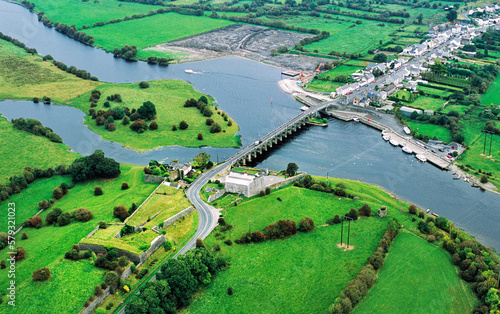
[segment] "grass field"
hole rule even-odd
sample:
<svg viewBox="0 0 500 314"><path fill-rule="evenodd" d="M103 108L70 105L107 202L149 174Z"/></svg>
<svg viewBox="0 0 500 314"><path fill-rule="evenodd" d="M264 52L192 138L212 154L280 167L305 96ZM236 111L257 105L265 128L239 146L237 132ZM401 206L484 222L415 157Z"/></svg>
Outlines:
<svg viewBox="0 0 500 314"><path fill-rule="evenodd" d="M326 81L317 79L314 79L313 81L306 85L306 89L314 91L329 93L334 92L337 88L342 86L346 84L344 83L330 81Z"/></svg>
<svg viewBox="0 0 500 314"><path fill-rule="evenodd" d="M442 90L426 86L417 85L417 90L421 90L428 94L437 95L443 97L447 97L453 94L452 92L446 90Z"/></svg>
<svg viewBox="0 0 500 314"><path fill-rule="evenodd" d="M50 167L54 168L60 164L70 165L73 160L80 155L68 152L69 147L61 143L55 143L42 136L37 136L33 134L15 129L12 124L4 118L0 116L0 145L1 149L0 154L1 163L0 164L0 183L6 183L9 177L23 173L23 169L28 166L46 169Z"/></svg>
<svg viewBox="0 0 500 314"><path fill-rule="evenodd" d="M467 106L457 105L447 105L440 113L447 114L451 111L457 111L459 114L463 114L468 108Z"/></svg>
<svg viewBox="0 0 500 314"><path fill-rule="evenodd" d="M124 17L142 13L146 14L150 11L156 11L160 6L139 4L132 2L124 2L116 0L107 0L95 2L96 1L87 1L89 2L66 0L33 0L29 2L35 3L35 10L45 12L45 16L55 22L64 23L68 25L75 25L78 29L85 25L91 25L97 22L104 22L116 19L123 19Z"/></svg>
<svg viewBox="0 0 500 314"><path fill-rule="evenodd" d="M419 96L416 100L411 103L410 106L415 108L419 108L423 110L429 109L435 111L436 111L441 108L446 101L441 99L434 98L425 96Z"/></svg>
<svg viewBox="0 0 500 314"><path fill-rule="evenodd" d="M351 244L355 246L354 250L345 252L337 248L336 244L340 229L339 225L328 227L318 227L315 231L305 234L299 234L288 239L264 242L259 244L227 246L221 243L223 254L231 259L231 268L220 274L197 299L188 310L193 313L224 312L318 312L326 310L350 279L352 279L366 262L366 258L372 254L387 225L387 219L369 218L352 223ZM353 206L352 200L339 201L334 197L318 192L291 187L278 191L272 192L270 196L251 200L227 211L226 220L235 226L229 236L233 240L247 230L251 219L251 230L262 229L268 224L284 218L291 218L297 221L303 217L310 217L315 221L317 226L321 226L327 218L343 213ZM227 286L233 287L235 292L234 296L227 296ZM212 234L205 243L212 245L217 241ZM304 289L304 280L308 281L307 289ZM281 198L283 202L276 201L277 196Z"/></svg>
<svg viewBox="0 0 500 314"><path fill-rule="evenodd" d="M328 71L324 72L319 75L319 77L324 78L328 76L330 76L332 79L340 75L344 75L348 77L353 73L359 70L361 70L365 67L358 66L340 65Z"/></svg>
<svg viewBox="0 0 500 314"><path fill-rule="evenodd" d="M353 313L398 313L405 309L412 309L411 313L469 313L475 307L478 302L469 285L458 278L456 267L451 263L451 259L448 253L441 249L412 234L404 232L397 237L391 247L385 263L374 286L355 309Z"/></svg>
<svg viewBox="0 0 500 314"><path fill-rule="evenodd" d="M16 263L16 297L20 300L31 300L31 302L16 302L16 311L24 313L36 313L41 307L48 312L56 313L64 307L64 312L77 312L81 310L84 302L93 291L93 287L101 282L103 271L92 266L88 260L77 262L64 260L64 253L70 249L72 244L76 244L95 227L98 221L114 222L113 213L113 207L122 204L129 206L133 202L140 204L153 190L157 186L143 183L143 174L142 167L121 165L122 174L117 178L109 180L93 180L77 184L64 198L56 202L53 206L61 208L63 212L72 211L80 206L93 211L94 217L91 221L84 223L75 222L63 227L45 226L39 229L30 228L23 230L30 237L26 240L20 240L21 232L16 237L16 244L26 249L26 259ZM46 197L47 190L43 193L36 189L32 192L29 188L21 193L16 200L16 207L19 212L25 209L31 213L38 202ZM31 278L32 271L42 267L48 267L57 276L43 283L34 283ZM0 289L6 289L9 278L1 273L7 270L0 270ZM102 186L104 192L103 196L93 196L93 190L96 185ZM126 190L121 190L121 182L128 182L130 188ZM0 312L6 312L8 305L4 302L0 307ZM46 181L41 181L50 192L53 186ZM48 211L41 213L43 222Z"/></svg>
<svg viewBox="0 0 500 314"><path fill-rule="evenodd" d="M408 101L410 98L410 92L406 90L399 90L394 94L390 96L393 97L394 97L404 101Z"/></svg>
<svg viewBox="0 0 500 314"><path fill-rule="evenodd" d="M126 44L136 46L140 49L198 34L229 25L234 23L226 20L214 19L206 17L201 17L182 15L174 13L167 13L165 14L159 14L145 18L126 21L119 23L88 29L85 32L95 38L96 44L106 50L111 51L116 47L121 47Z"/></svg>
<svg viewBox="0 0 500 314"><path fill-rule="evenodd" d="M500 75L499 75L484 95L482 95L481 100L481 104L484 105L488 105L492 104L496 105L500 105Z"/></svg>
<svg viewBox="0 0 500 314"><path fill-rule="evenodd" d="M80 79L73 75L60 70L49 62L43 62L41 57L28 54L22 49L4 40L0 40L0 101L6 99L31 99L35 97L41 98L48 95L55 102L62 103L81 94L91 90L102 83Z"/></svg>
<svg viewBox="0 0 500 314"><path fill-rule="evenodd" d="M431 139L435 136L439 140L446 142L450 142L451 138L450 131L442 126L425 123L421 123L413 121L409 121L408 123L411 130L415 130L419 133L424 135L428 135Z"/></svg>
<svg viewBox="0 0 500 314"><path fill-rule="evenodd" d="M107 96L117 93L121 95L122 103L111 102L111 109L116 106L124 106L138 109L144 102L149 100L155 104L157 113L157 121L159 128L153 131L149 130L141 134L133 131L127 126L122 125L122 121L115 121L116 128L115 132L110 132L102 126L98 126L91 116L86 116L85 122L91 130L97 133L104 139L117 142L136 150L146 150L161 146L178 145L188 147L210 146L225 147L240 147L239 137L235 136L238 130L238 125L233 121L232 126L228 126L222 117L212 108L213 113L212 119L221 126L223 131L218 133L210 133L210 127L205 124L207 118L201 114L199 110L194 107L188 108L184 107L185 100L192 98L199 99L203 94L196 91L186 82L175 80L149 81L149 88L141 89L138 84L115 84L109 83L98 87L102 95L95 110L105 109L104 104ZM72 100L72 105L85 112L90 108L90 92ZM184 119L190 126L185 130L172 131L172 125L176 125L179 129L179 124ZM197 134L202 132L203 140L198 140Z"/></svg>

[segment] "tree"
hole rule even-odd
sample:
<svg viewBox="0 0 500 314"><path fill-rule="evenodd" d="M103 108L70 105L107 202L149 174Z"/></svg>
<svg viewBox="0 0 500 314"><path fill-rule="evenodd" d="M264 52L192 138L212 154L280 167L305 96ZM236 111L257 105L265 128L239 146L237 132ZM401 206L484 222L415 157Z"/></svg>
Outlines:
<svg viewBox="0 0 500 314"><path fill-rule="evenodd" d="M74 211L73 215L77 221L84 222L91 221L89 220L93 219L93 214L90 210L83 208L78 208L78 209Z"/></svg>
<svg viewBox="0 0 500 314"><path fill-rule="evenodd" d="M417 214L417 210L418 210L417 206L413 204L411 204L408 209L409 213L415 215Z"/></svg>
<svg viewBox="0 0 500 314"><path fill-rule="evenodd" d="M208 154L204 152L200 152L194 159L194 160L198 165L199 168L204 169L205 169L211 156Z"/></svg>
<svg viewBox="0 0 500 314"><path fill-rule="evenodd" d="M314 230L315 227L312 219L307 217L308 218L301 219L299 222L298 230L301 232L308 232Z"/></svg>
<svg viewBox="0 0 500 314"><path fill-rule="evenodd" d="M369 217L371 216L371 209L369 205L367 204L365 204L358 209L359 213L360 216L364 216Z"/></svg>
<svg viewBox="0 0 500 314"><path fill-rule="evenodd" d="M213 133L218 133L222 131L221 126L217 123L213 123L212 125L211 123L210 132Z"/></svg>
<svg viewBox="0 0 500 314"><path fill-rule="evenodd" d="M447 13L446 18L451 22L452 22L456 20L458 15L457 16L457 11L455 10L451 10Z"/></svg>
<svg viewBox="0 0 500 314"><path fill-rule="evenodd" d="M130 127L131 130L141 133L145 131L147 127L146 123L141 119L140 118L136 120Z"/></svg>
<svg viewBox="0 0 500 314"><path fill-rule="evenodd" d="M214 123L214 120L210 118L207 118L206 121L206 125L210 126L211 125Z"/></svg>
<svg viewBox="0 0 500 314"><path fill-rule="evenodd" d="M21 238L23 240L29 239L28 238L28 236L26 232L23 232Z"/></svg>
<svg viewBox="0 0 500 314"><path fill-rule="evenodd" d="M76 182L82 181L94 178L111 178L119 176L121 172L120 169L120 164L113 159L105 157L104 153L100 150L96 150L94 153L88 156L79 158L75 160L69 168L69 172L72 177L72 180Z"/></svg>
<svg viewBox="0 0 500 314"><path fill-rule="evenodd" d="M179 124L179 128L182 130L183 130L187 129L189 125L188 125L186 121L182 120Z"/></svg>
<svg viewBox="0 0 500 314"><path fill-rule="evenodd" d="M483 174L480 179L480 182L484 184L488 182L488 176L485 174Z"/></svg>
<svg viewBox="0 0 500 314"><path fill-rule="evenodd" d="M287 166L286 173L290 176L294 176L296 173L298 169L298 165L294 163L289 163Z"/></svg>
<svg viewBox="0 0 500 314"><path fill-rule="evenodd" d="M421 12L417 17L417 24L422 24L423 16L423 15Z"/></svg>
<svg viewBox="0 0 500 314"><path fill-rule="evenodd" d="M125 116L122 121L123 126L124 125L128 125L130 122L130 118L127 116Z"/></svg>
<svg viewBox="0 0 500 314"><path fill-rule="evenodd" d="M48 268L44 267L39 269L38 269L33 272L32 277L34 281L43 281L48 280L51 276L50 270Z"/></svg>
<svg viewBox="0 0 500 314"><path fill-rule="evenodd" d="M166 281L170 287L174 299L177 307L183 307L189 304L189 301L192 295L198 286L197 281L187 264L185 258L179 258L177 259L169 259L161 268L161 273L157 274L157 279Z"/></svg>
<svg viewBox="0 0 500 314"><path fill-rule="evenodd" d="M227 290L227 294L229 295L233 295L234 291L232 287L228 287Z"/></svg>
<svg viewBox="0 0 500 314"><path fill-rule="evenodd" d="M98 196L103 194L103 191L101 187L100 186L96 186L94 189L94 195L97 196Z"/></svg>
<svg viewBox="0 0 500 314"><path fill-rule="evenodd" d="M399 53L400 53L404 50L403 49L400 45L398 45L394 47L394 52Z"/></svg>
<svg viewBox="0 0 500 314"><path fill-rule="evenodd" d="M197 137L199 141L200 140L203 140L203 136L202 133L198 133Z"/></svg>
<svg viewBox="0 0 500 314"><path fill-rule="evenodd" d="M65 226L71 223L71 214L70 214L67 212L65 212L58 216L57 221L58 225L61 226Z"/></svg>
<svg viewBox="0 0 500 314"><path fill-rule="evenodd" d="M387 61L387 55L386 55L382 53L379 53L375 55L373 59L376 62L383 63Z"/></svg>
<svg viewBox="0 0 500 314"><path fill-rule="evenodd" d="M140 294L136 294L128 305L126 311L127 314L132 313L136 314L159 313L176 313L175 303L172 300L172 291L166 280L149 281L142 290Z"/></svg>
<svg viewBox="0 0 500 314"><path fill-rule="evenodd" d="M113 288L115 288L119 286L120 282L120 278L117 273L113 271L110 271L106 273L104 277L104 281L105 283Z"/></svg>
<svg viewBox="0 0 500 314"><path fill-rule="evenodd" d="M346 212L345 216L354 219L352 220L357 220L358 218L358 210L357 212L354 208L350 208L352 209L347 213Z"/></svg>
<svg viewBox="0 0 500 314"><path fill-rule="evenodd" d="M149 83L145 81L141 81L139 84L139 87L143 89L147 88L149 87Z"/></svg>
<svg viewBox="0 0 500 314"><path fill-rule="evenodd" d="M149 120L154 119L154 118L156 115L157 114L155 106L152 102L148 101L147 101L143 103L143 105L139 108L137 109L137 113L139 114L142 119Z"/></svg>
<svg viewBox="0 0 500 314"><path fill-rule="evenodd" d="M26 253L23 247L17 247L14 251L12 257L14 257L15 261L17 262L24 259L26 257Z"/></svg>
<svg viewBox="0 0 500 314"><path fill-rule="evenodd" d="M440 74L444 74L448 73L448 68L440 62L436 60L434 64L430 66L430 68L433 73Z"/></svg>
<svg viewBox="0 0 500 314"><path fill-rule="evenodd" d="M30 222L32 227L36 227L35 228L42 223L42 218L39 216L35 216L31 218Z"/></svg>
<svg viewBox="0 0 500 314"><path fill-rule="evenodd" d="M56 222L57 222L57 218L61 215L62 212L60 208L55 208L47 214L46 219L46 223L47 225L51 225Z"/></svg>
<svg viewBox="0 0 500 314"><path fill-rule="evenodd" d="M444 217L439 216L435 221L435 226L445 231L449 231L450 224L448 220Z"/></svg>
<svg viewBox="0 0 500 314"><path fill-rule="evenodd" d="M154 120L150 123L149 128L151 130L156 130L158 129L158 125L156 121Z"/></svg>
<svg viewBox="0 0 500 314"><path fill-rule="evenodd" d="M121 189L124 190L128 189L129 187L128 183L127 182L123 182L121 186Z"/></svg>
<svg viewBox="0 0 500 314"><path fill-rule="evenodd" d="M129 215L128 209L123 205L118 206L114 207L114 209L113 213L114 217L118 218L122 221L124 221Z"/></svg>

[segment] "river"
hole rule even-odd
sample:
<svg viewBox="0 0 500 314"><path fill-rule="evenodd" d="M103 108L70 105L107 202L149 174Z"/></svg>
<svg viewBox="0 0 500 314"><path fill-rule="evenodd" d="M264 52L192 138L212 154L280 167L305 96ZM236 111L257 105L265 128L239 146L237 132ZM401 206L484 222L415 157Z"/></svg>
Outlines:
<svg viewBox="0 0 500 314"><path fill-rule="evenodd" d="M447 217L459 227L474 235L483 243L500 251L500 236L497 229L500 224L500 196L474 188L462 181L453 181L450 173L442 171L427 163L423 164L383 141L379 132L359 123L348 123L331 119L327 128L309 127L275 150L257 166L283 170L289 162L296 162L301 170L316 175L353 179L376 184L403 199ZM97 48L86 46L43 26L34 15L22 7L11 3L0 1L0 31L13 37L36 49L40 55L51 54L56 60L87 70L102 81L117 82L130 82L159 79L179 79L191 82L198 91L212 95L220 106L225 111L239 124L243 145L248 145L298 113L301 105L278 87L277 82L282 76L279 68L237 57L228 57L205 61L173 65L166 67L152 66L142 62L127 62ZM174 159L188 161L201 151L209 152L213 161L226 159L238 150L233 148L198 148L166 147L140 153L123 147L119 144L105 141L82 124L84 113L73 108L54 105L35 104L25 101L8 101L0 102L0 113L9 119L20 117L36 118L46 126L53 128L73 150L86 155L99 148L120 162L136 164L146 164L152 159L167 161ZM184 69L191 69L202 74L185 74Z"/></svg>

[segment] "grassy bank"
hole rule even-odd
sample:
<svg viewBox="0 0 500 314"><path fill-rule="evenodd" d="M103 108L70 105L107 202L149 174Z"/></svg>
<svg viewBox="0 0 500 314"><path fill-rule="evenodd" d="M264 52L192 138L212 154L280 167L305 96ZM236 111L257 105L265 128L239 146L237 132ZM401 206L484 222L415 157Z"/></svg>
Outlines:
<svg viewBox="0 0 500 314"><path fill-rule="evenodd" d="M0 101L6 99L31 99L35 97L41 98L46 95L51 98L53 102L63 103L96 87L103 83L80 79L73 75L60 70L50 62L45 62L38 56L34 56L27 53L22 49L4 40L0 40Z"/></svg>
<svg viewBox="0 0 500 314"><path fill-rule="evenodd" d="M1 146L0 157L0 183L5 183L10 176L22 174L25 167L38 167L42 169L46 169L50 167L54 168L58 165L62 164L69 165L79 154L68 152L69 147L61 143L55 143L42 136L37 136L30 133L15 129L10 121L0 116L0 148Z"/></svg>
<svg viewBox="0 0 500 314"><path fill-rule="evenodd" d="M416 313L468 313L479 302L472 292L469 285L457 277L457 268L451 263L451 259L448 253L441 249L412 234L404 232L397 237L392 245L381 272L375 285L368 294L355 309L354 313L394 313L399 312L403 309L414 309Z"/></svg>
<svg viewBox="0 0 500 314"><path fill-rule="evenodd" d="M130 110L139 108L146 101L150 101L156 105L158 129L153 131L149 130L141 134L130 129L128 125L123 125L121 121L115 121L116 129L113 133L102 126L98 126L91 116L86 116L85 122L91 130L97 133L104 139L117 142L136 150L147 150L162 146L178 145L188 147L212 146L221 147L239 147L239 137L234 136L238 130L237 124L232 121L231 127L216 110L212 108L213 113L212 119L222 127L222 131L218 133L210 133L210 126L206 125L206 118L195 107L185 108L184 104L186 100L192 98L199 99L203 94L196 91L186 82L175 80L149 81L149 88L143 89L137 84L116 84L108 83L96 88L103 94L97 104L96 111L100 109L106 110L112 109L116 106L129 107ZM71 104L86 113L90 108L90 91L72 100ZM107 97L107 96L119 93L123 101L119 103L111 101L110 108L103 107ZM185 130L179 130L179 124L183 119L190 126ZM203 139L198 140L198 133L202 133ZM171 130L173 125L178 126L176 131Z"/></svg>
<svg viewBox="0 0 500 314"><path fill-rule="evenodd" d="M72 244L76 244L96 226L98 221L114 222L113 213L113 207L122 204L128 206L133 202L140 204L153 190L156 185L142 183L143 177L142 167L121 165L122 174L117 178L109 180L93 180L77 184L65 197L54 204L52 208L59 207L64 212L70 212L80 207L86 208L93 212L94 218L86 223L74 222L64 227L54 226L45 226L39 229L29 228L22 231L28 234L28 240L21 240L21 233L16 236L16 246L22 246L26 252L26 258L16 263L16 297L20 300L16 304L16 311L24 313L36 313L42 308L49 312L77 312L81 310L84 302L93 292L93 287L102 282L102 275L104 271L91 265L89 260L84 260L77 262L64 259L64 253L70 249ZM38 202L47 198L47 194L51 194L53 187L57 182L52 183L51 179L43 179L19 194L12 197L9 201L15 202L17 210L22 217L27 210L29 214L34 213ZM35 283L31 277L33 271L42 267L48 267L53 275L47 282ZM9 279L6 274L7 269L2 269L0 273L0 288L6 290ZM92 196L95 185L100 185L105 193L100 196ZM4 303L0 305L0 311L6 312L8 307L4 297ZM121 190L121 184L125 181L131 187L127 190ZM44 222L48 211L45 211L41 215ZM2 212L6 210L7 203L2 203ZM1 253L7 253L6 248Z"/></svg>

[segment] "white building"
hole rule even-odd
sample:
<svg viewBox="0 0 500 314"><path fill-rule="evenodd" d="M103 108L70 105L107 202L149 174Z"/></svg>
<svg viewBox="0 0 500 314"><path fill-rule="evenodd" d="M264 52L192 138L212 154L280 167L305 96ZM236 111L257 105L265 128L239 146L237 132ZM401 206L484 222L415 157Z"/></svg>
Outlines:
<svg viewBox="0 0 500 314"><path fill-rule="evenodd" d="M225 180L225 190L229 193L243 194L246 197L250 197L256 195L261 191L265 189L264 175L260 174L252 174L236 172L231 171L227 176Z"/></svg>

